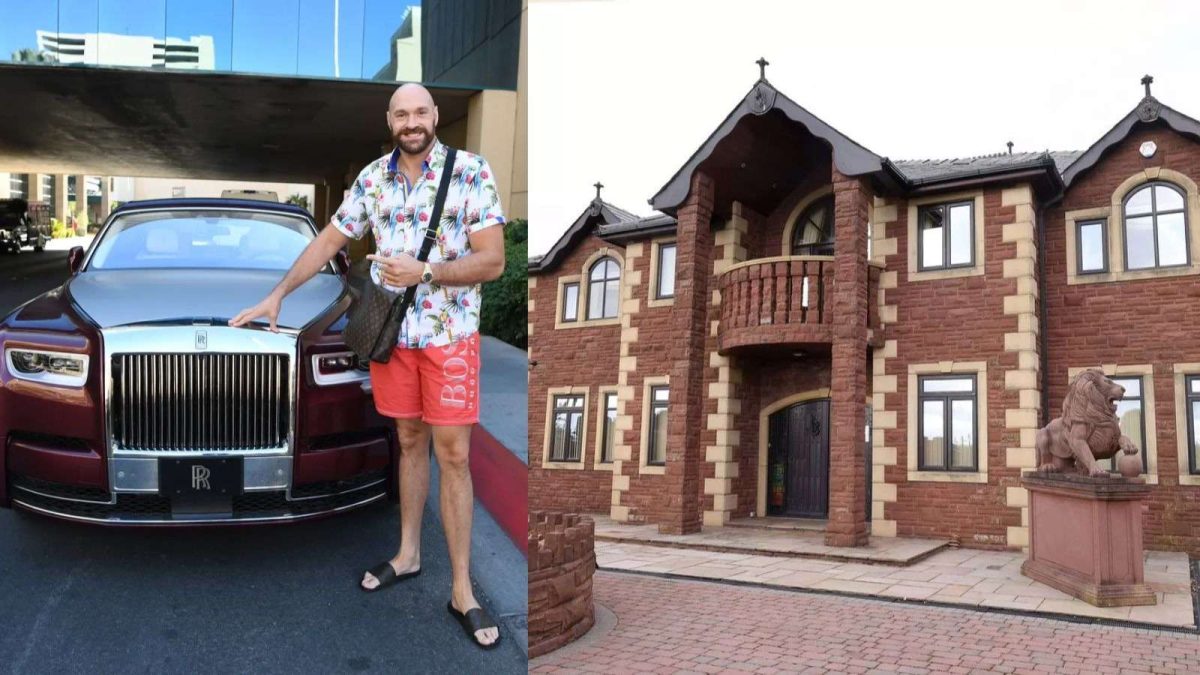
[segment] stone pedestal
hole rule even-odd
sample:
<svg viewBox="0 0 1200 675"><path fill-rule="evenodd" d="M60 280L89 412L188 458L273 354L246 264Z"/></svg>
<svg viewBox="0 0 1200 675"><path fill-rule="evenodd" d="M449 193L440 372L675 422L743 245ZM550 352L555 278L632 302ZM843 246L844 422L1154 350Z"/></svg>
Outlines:
<svg viewBox="0 0 1200 675"><path fill-rule="evenodd" d="M1029 490L1030 510L1030 536L1029 557L1021 567L1024 575L1099 607L1106 607L1156 604L1155 593L1144 582L1142 524L1143 502L1150 489L1141 478L1124 478L1114 474L1108 478L1096 478L1075 474L1038 473L1025 475L1021 483Z"/></svg>

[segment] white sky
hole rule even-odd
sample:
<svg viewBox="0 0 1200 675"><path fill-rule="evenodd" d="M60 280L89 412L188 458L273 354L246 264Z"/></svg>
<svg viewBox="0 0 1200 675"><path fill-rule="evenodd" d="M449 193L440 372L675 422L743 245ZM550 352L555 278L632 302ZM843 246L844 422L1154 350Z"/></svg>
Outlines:
<svg viewBox="0 0 1200 675"><path fill-rule="evenodd" d="M757 58L766 56L770 82L806 109L874 152L895 159L962 157L1006 151L1005 142L1012 139L1015 151L1084 150L1138 104L1143 92L1139 79L1149 72L1155 97L1185 114L1200 118L1200 2L1158 0L1130 2L1043 0L1007 0L1002 3L930 0L809 2L778 0L531 0L529 10L530 256L545 252L588 204L600 179L605 200L637 214L651 213L647 201L691 155L758 79Z"/></svg>

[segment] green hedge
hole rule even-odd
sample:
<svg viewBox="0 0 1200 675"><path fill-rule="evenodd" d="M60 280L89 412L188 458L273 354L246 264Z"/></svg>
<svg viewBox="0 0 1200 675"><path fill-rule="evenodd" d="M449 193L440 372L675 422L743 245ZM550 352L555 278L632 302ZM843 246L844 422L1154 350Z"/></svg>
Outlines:
<svg viewBox="0 0 1200 675"><path fill-rule="evenodd" d="M515 220L504 225L506 263L504 272L500 278L483 285L481 333L493 336L521 349L527 349L527 303L527 221Z"/></svg>

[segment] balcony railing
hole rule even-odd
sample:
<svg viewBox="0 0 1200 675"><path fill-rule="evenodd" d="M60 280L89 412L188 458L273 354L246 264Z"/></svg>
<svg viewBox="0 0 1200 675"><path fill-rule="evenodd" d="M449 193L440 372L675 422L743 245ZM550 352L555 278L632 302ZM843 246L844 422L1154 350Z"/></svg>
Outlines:
<svg viewBox="0 0 1200 675"><path fill-rule="evenodd" d="M718 285L721 295L721 317L718 336L720 351L761 345L831 343L833 337L832 294L834 286L834 258L830 256L784 256L754 260L736 264L719 276ZM877 289L881 270L876 265L868 265L868 296L867 327L873 329L879 328Z"/></svg>
<svg viewBox="0 0 1200 675"><path fill-rule="evenodd" d="M749 261L735 265L721 275L718 284L721 294L720 348L724 350L743 346L800 342L827 342L831 340L831 325L827 310L833 287L834 259L830 256L786 256Z"/></svg>

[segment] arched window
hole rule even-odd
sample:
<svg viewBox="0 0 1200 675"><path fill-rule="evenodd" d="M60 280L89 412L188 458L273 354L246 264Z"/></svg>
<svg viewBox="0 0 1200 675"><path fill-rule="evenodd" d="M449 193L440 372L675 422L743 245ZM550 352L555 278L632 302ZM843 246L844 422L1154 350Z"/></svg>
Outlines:
<svg viewBox="0 0 1200 675"><path fill-rule="evenodd" d="M588 303L588 319L612 318L617 316L620 276L620 268L618 264L613 258L606 257L600 259L593 264L589 272Z"/></svg>
<svg viewBox="0 0 1200 675"><path fill-rule="evenodd" d="M805 209L793 225L791 248L792 255L834 255L834 195L828 195L816 201Z"/></svg>
<svg viewBox="0 0 1200 675"><path fill-rule="evenodd" d="M1174 184L1163 182L1153 182L1140 187L1125 198L1123 211L1126 269L1132 270L1185 265L1189 263L1187 233L1186 200L1184 191Z"/></svg>

